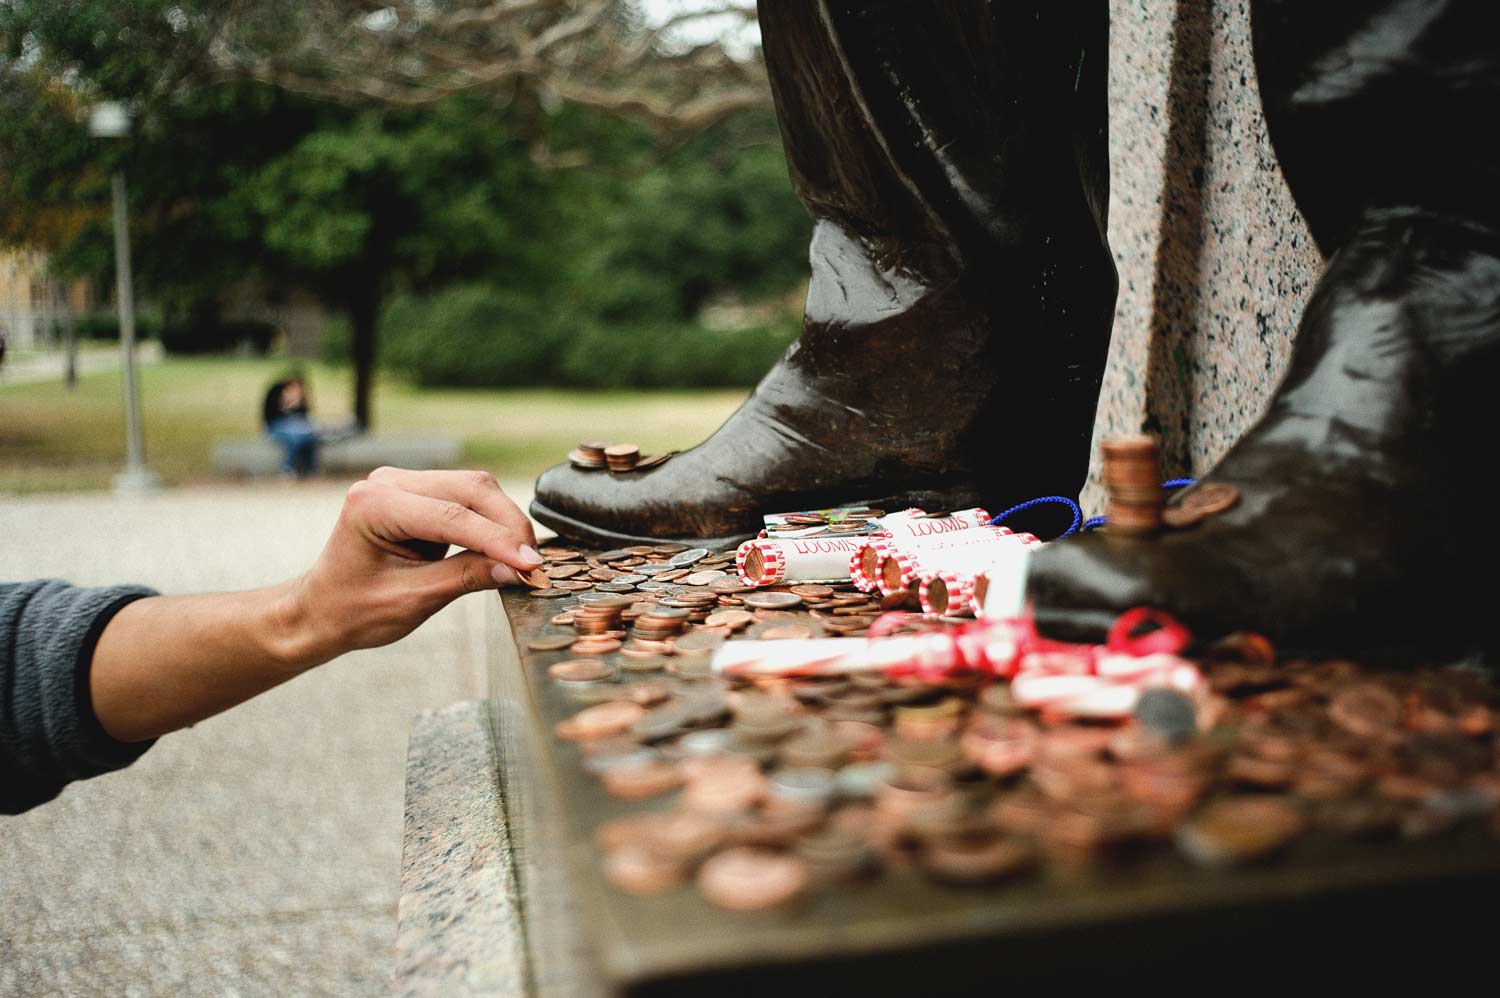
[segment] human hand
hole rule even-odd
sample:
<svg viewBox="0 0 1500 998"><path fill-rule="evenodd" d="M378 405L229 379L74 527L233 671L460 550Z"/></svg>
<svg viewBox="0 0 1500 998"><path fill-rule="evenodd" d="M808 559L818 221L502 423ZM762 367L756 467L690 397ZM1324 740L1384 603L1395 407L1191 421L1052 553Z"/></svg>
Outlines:
<svg viewBox="0 0 1500 998"><path fill-rule="evenodd" d="M542 563L530 521L500 488L492 474L475 471L415 471L382 467L350 488L337 523L320 557L308 573L288 586L286 619L291 633L298 635L295 660L309 667L353 649L381 646L403 637L459 595L522 582L521 573L537 570ZM450 544L467 549L445 557Z"/></svg>

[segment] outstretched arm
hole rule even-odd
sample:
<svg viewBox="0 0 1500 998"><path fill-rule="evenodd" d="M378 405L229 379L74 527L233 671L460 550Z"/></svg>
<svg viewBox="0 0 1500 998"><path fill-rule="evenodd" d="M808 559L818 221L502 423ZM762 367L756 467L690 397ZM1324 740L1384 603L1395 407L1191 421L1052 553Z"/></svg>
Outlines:
<svg viewBox="0 0 1500 998"><path fill-rule="evenodd" d="M530 522L488 474L468 471L411 471L383 468L350 488L336 525L319 559L305 575L266 589L245 592L142 598L117 611L100 635L88 676L94 712L106 733L122 742L140 742L180 728L233 706L349 650L383 645L401 638L459 595L519 582L519 573L541 565ZM444 558L449 544L466 549Z"/></svg>

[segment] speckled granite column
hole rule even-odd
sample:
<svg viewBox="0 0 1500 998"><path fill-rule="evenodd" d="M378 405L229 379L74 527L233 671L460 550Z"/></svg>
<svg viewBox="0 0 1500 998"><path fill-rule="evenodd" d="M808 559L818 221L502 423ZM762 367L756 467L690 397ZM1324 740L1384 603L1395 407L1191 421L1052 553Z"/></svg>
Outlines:
<svg viewBox="0 0 1500 998"><path fill-rule="evenodd" d="M1267 136L1252 60L1248 3L1237 0L1113 0L1111 7L1110 133L1112 195L1109 234L1121 281L1110 357L1094 437L1147 430L1162 435L1168 473L1202 473L1257 419L1281 377L1303 304L1321 271L1322 261L1286 187ZM1083 498L1086 512L1099 512L1104 502L1093 476Z"/></svg>

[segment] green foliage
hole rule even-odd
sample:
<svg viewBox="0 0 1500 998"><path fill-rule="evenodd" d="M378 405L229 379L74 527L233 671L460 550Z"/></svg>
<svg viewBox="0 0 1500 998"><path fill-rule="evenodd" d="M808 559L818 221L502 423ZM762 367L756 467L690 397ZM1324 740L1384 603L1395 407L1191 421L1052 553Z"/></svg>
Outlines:
<svg viewBox="0 0 1500 998"><path fill-rule="evenodd" d="M357 341L371 347L382 302L386 361L430 384L750 384L785 345L791 320L768 329L719 334L696 325L705 303L778 298L805 275L808 220L791 192L770 116L748 115L726 122L668 152L636 125L571 106L552 109L520 89L504 106L472 93L416 109L322 105L254 83L216 80L204 69L217 6L208 0L0 0L0 243L41 240L62 276L101 276L113 269L108 177L118 167L127 174L137 299L171 316L203 315L242 281L310 290L344 319L344 357ZM133 136L110 147L86 136L85 105L104 97L126 101L137 111ZM173 343L191 349L217 340L217 325L193 320ZM583 168L551 169L538 151L585 156Z"/></svg>
<svg viewBox="0 0 1500 998"><path fill-rule="evenodd" d="M772 324L732 330L710 330L696 323L668 319L652 324L565 324L545 301L506 289L473 283L455 287L426 298L402 296L387 304L381 330L385 363L421 385L524 387L542 385L602 388L639 387L751 387L796 337L798 324L791 316Z"/></svg>

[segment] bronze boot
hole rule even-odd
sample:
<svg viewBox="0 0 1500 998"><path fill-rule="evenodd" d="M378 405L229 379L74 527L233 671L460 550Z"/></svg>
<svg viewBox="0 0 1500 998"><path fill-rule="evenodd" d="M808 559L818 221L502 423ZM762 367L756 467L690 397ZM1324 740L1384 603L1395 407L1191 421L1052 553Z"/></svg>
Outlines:
<svg viewBox="0 0 1500 998"><path fill-rule="evenodd" d="M1140 541L1096 533L1052 544L1034 559L1028 586L1043 631L1060 636L1096 639L1119 611L1141 604L1168 610L1205 640L1235 630L1258 630L1288 653L1361 655L1395 661L1433 660L1470 653L1482 643L1477 587L1462 565L1486 570L1493 552L1488 529L1464 520L1464 506L1481 496L1491 454L1492 387L1500 373L1500 245L1495 188L1500 169L1484 125L1500 98L1500 47L1475 7L1437 3L1326 5L1261 2L1254 7L1257 59L1271 134L1298 202L1324 250L1336 248L1305 311L1287 374L1260 422L1205 477L1240 489L1238 505L1191 528Z"/></svg>
<svg viewBox="0 0 1500 998"><path fill-rule="evenodd" d="M539 479L532 514L564 536L601 546L661 538L725 547L759 530L764 513L854 503L885 508L1002 506L1043 493L1077 494L1086 473L1088 445L1112 319L1116 277L1105 238L1107 18L1102 6L1073 13L1048 4L855 2L765 0L760 5L765 51L793 183L815 221L810 250L812 275L802 335L743 405L709 440L657 467L625 474L554 467Z"/></svg>

